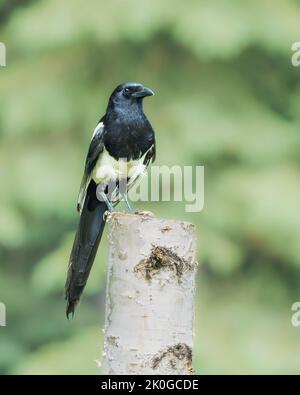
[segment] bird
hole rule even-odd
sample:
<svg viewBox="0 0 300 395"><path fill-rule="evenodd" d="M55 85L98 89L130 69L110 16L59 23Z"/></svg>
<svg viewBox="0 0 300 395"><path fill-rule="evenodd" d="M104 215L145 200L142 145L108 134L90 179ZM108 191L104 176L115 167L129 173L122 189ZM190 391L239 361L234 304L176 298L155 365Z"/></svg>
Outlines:
<svg viewBox="0 0 300 395"><path fill-rule="evenodd" d="M84 171L80 187L77 204L77 210L80 216L78 225L70 256L65 287L66 315L68 319L70 315L74 316L74 312L86 285L97 251L105 225L107 211L113 211L115 206L123 199L129 212L134 212L126 194L129 190L145 172L147 168L155 159L156 154L155 133L143 110L143 98L154 95L153 91L142 84L134 82L127 82L117 86L110 96L105 114L98 122L93 132L85 162Z"/></svg>

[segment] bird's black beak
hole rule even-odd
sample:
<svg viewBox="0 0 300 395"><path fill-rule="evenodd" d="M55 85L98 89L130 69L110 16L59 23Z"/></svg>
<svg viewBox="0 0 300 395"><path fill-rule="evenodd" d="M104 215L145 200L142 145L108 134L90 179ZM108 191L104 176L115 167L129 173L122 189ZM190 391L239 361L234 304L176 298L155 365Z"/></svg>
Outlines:
<svg viewBox="0 0 300 395"><path fill-rule="evenodd" d="M154 93L150 88L144 87L142 89L132 94L133 97L138 98L143 98L147 96L153 96L154 94Z"/></svg>

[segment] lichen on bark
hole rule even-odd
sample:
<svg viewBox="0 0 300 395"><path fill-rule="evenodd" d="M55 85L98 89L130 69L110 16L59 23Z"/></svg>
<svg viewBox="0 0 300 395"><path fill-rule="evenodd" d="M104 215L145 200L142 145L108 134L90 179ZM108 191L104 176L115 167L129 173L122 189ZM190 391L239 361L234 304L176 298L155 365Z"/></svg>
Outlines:
<svg viewBox="0 0 300 395"><path fill-rule="evenodd" d="M179 281L184 271L192 269L192 264L188 262L183 258L182 258L169 248L161 246L153 246L149 257L143 259L135 266L134 271L138 277L140 276L149 281L161 270L169 270L174 271Z"/></svg>
<svg viewBox="0 0 300 395"><path fill-rule="evenodd" d="M187 344L183 343L178 343L178 344L166 348L165 350L158 352L158 354L153 357L152 362L152 367L155 371L163 361L167 361L172 369L176 370L178 365L179 361L183 361L186 369L191 373L193 373L192 364L192 349Z"/></svg>

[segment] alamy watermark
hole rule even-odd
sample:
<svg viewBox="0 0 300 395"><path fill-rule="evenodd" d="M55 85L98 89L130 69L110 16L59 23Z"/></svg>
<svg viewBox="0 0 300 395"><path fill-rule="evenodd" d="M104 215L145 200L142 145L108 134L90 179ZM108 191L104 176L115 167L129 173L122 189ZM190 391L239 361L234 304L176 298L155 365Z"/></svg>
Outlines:
<svg viewBox="0 0 300 395"><path fill-rule="evenodd" d="M291 47L292 51L294 51L294 55L293 53L291 60L293 66L296 67L300 66L300 42L294 42Z"/></svg>
<svg viewBox="0 0 300 395"><path fill-rule="evenodd" d="M5 304L0 302L0 327L5 327L6 325L6 308Z"/></svg>
<svg viewBox="0 0 300 395"><path fill-rule="evenodd" d="M291 322L294 327L299 327L300 325L300 302L294 302L292 305L291 310L295 312L294 313L293 315L292 313Z"/></svg>
<svg viewBox="0 0 300 395"><path fill-rule="evenodd" d="M0 67L5 67L6 65L6 47L4 43L0 42Z"/></svg>
<svg viewBox="0 0 300 395"><path fill-rule="evenodd" d="M152 165L146 173L146 167L142 165L138 165L134 171L130 170L127 175L126 159L119 159L117 168L113 169L111 165L103 165L100 170L96 172L96 177L102 180L110 180L107 183L103 182L97 186L97 196L98 200L103 201L109 200L113 202L119 199L121 195L125 195L128 191L129 185L129 197L132 202L140 201L145 202L149 201L154 202L162 201L167 202L171 201L178 202L185 202L185 211L194 213L202 211L204 207L204 166L184 166L174 165L173 167ZM136 180L140 177L140 182L135 183L131 180ZM132 189L130 186L132 181Z"/></svg>

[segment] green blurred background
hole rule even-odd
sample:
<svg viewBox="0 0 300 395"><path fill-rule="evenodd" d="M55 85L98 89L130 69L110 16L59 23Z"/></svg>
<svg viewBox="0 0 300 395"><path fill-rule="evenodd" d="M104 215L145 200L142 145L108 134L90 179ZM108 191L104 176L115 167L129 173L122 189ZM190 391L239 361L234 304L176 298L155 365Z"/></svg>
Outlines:
<svg viewBox="0 0 300 395"><path fill-rule="evenodd" d="M11 374L96 374L98 370L95 361L101 356L106 272L107 240L104 236L83 300L73 321L67 322L64 313L63 289L70 249L78 217L75 208L87 147L95 124L104 112L109 94L118 83L130 80L141 82L155 90L156 96L145 101L145 109L157 133L157 164L205 165L205 210L200 213L185 213L183 203L139 203L136 208L151 210L159 216L193 221L198 229L199 253L194 366L197 373L300 373L300 329L291 325L291 304L300 299L300 220L299 212L300 190L299 127L300 69L291 65L291 43L300 40L300 0L209 0L205 1L153 0L149 1L51 0L0 0L0 40L7 45L7 68L0 68L0 300L7 306L7 328L0 328L0 372Z"/></svg>

